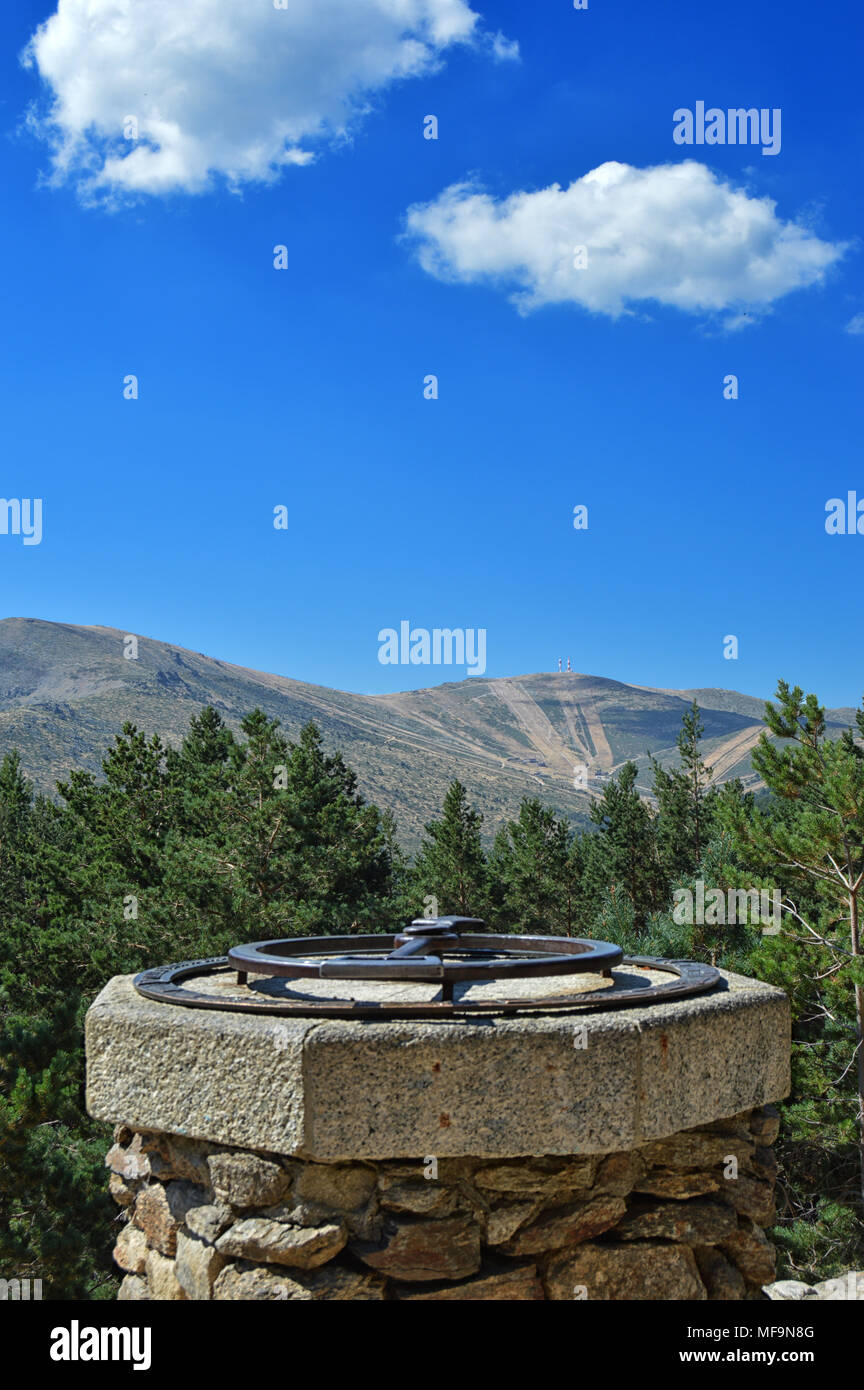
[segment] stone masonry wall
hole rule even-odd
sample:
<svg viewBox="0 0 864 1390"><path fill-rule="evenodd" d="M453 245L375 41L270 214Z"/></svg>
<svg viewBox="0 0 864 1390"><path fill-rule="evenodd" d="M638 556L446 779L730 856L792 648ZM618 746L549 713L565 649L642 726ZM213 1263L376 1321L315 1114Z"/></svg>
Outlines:
<svg viewBox="0 0 864 1390"><path fill-rule="evenodd" d="M736 1300L756 1297L774 1278L774 1250L761 1229L772 1223L777 1112L767 1105L624 1152L590 1156L490 1159L440 1159L436 1170L430 1159L328 1164L303 1161L120 1126L106 1162L111 1170L110 1188L126 1219L113 1254L125 1276L118 1297L122 1300L439 1300Z"/></svg>

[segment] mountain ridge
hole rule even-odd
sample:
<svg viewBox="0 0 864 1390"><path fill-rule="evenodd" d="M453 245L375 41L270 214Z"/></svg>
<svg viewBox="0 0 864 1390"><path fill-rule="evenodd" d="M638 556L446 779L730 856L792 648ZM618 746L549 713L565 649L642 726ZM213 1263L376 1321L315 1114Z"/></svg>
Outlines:
<svg viewBox="0 0 864 1390"><path fill-rule="evenodd" d="M280 721L292 739L308 719L316 719L328 748L339 748L356 772L362 794L394 813L403 844L416 847L424 824L437 812L450 779L459 777L484 815L487 836L516 811L523 795L539 795L578 824L586 823L590 802L628 757L637 762L641 790L649 791L650 751L664 764L674 763L681 717L693 698L699 699L705 730L704 754L719 781L738 775L752 788L758 785L749 757L762 729L763 700L726 689L678 691L637 685L579 672L542 672L494 678L476 676L407 692L361 695L248 668L162 641L100 625L78 625L31 618L0 619L0 753L18 746L25 770L39 789L48 793L76 766L99 774L102 758L127 720L177 746L192 715L211 703L233 728L256 704ZM853 710L827 711L832 733L851 723ZM574 769L583 763L588 769L587 790L574 787ZM124 658L124 641L137 637L138 659Z"/></svg>

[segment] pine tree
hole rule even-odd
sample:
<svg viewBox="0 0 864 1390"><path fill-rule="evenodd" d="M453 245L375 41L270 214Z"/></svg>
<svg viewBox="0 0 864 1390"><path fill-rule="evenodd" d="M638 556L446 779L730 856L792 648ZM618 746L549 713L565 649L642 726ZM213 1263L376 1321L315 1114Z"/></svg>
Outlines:
<svg viewBox="0 0 864 1390"><path fill-rule="evenodd" d="M394 907L394 871L400 859L394 845L392 823L356 791L357 780L340 755L323 753L321 734L313 722L306 725L296 746L283 738L275 721L256 711L242 722L246 743L234 751L234 778L227 804L229 869L234 877L235 890L256 928L252 935L330 934L355 930L386 930Z"/></svg>
<svg viewBox="0 0 864 1390"><path fill-rule="evenodd" d="M392 820L357 794L355 776L339 754L325 755L319 730L312 722L303 728L297 745L287 739L278 722L257 709L241 721L242 740L227 737L211 716L205 728L198 727L169 766L181 789L182 817L167 841L163 901L191 903L200 920L208 922L205 954L223 950L232 942L282 936L385 930L405 909L401 896L404 870Z"/></svg>
<svg viewBox="0 0 864 1390"><path fill-rule="evenodd" d="M628 895L637 927L662 904L662 877L658 859L656 822L648 806L639 794L636 785L638 770L635 762L629 761L620 770L616 777L607 783L600 798L592 803L589 815L598 831L585 837L585 889L598 905L607 891L613 888Z"/></svg>
<svg viewBox="0 0 864 1390"><path fill-rule="evenodd" d="M823 1075L824 1091L835 1101L845 1080L853 1075L858 1078L852 1103L859 1151L861 1199L864 1204L864 961L862 957L860 920L864 881L864 719L864 707L856 712L856 733L849 728L837 741L827 739L824 710L814 695L780 681L775 704L766 704L765 722L771 737L763 733L753 755L753 764L771 793L794 813L779 816L765 810L729 813L728 820L743 853L768 872L779 872L786 886L783 902L785 940L777 955L781 978L788 973L790 990L807 995L805 1042L813 1041L813 1023L829 1044L836 1043L838 1027L845 1033L845 1062L841 1072ZM772 950L766 943L762 955L769 956ZM809 969L803 968L806 956L811 958Z"/></svg>
<svg viewBox="0 0 864 1390"><path fill-rule="evenodd" d="M438 915L455 915L484 917L486 913L487 867L481 840L482 815L470 806L466 788L455 778L450 784L444 798L441 819L426 824L425 835L415 861L413 877L416 900L419 906L431 898L437 900Z"/></svg>
<svg viewBox="0 0 864 1390"><path fill-rule="evenodd" d="M179 750L167 749L165 762L171 802L171 829L195 836L209 836L216 830L220 813L230 782L232 750L236 750L236 739L214 707L207 707L198 715L193 715Z"/></svg>
<svg viewBox="0 0 864 1390"><path fill-rule="evenodd" d="M172 750L127 724L103 761L103 779L75 771L60 788L60 804L33 797L14 754L0 764L0 1270L9 1277L42 1278L46 1298L110 1297L118 1279L110 1258L113 1206L107 1192L103 1162L111 1131L88 1118L83 1107L83 1019L87 1008L108 978L172 960L219 954L234 942L281 934L387 930L406 917L405 870L392 819L364 801L340 754L324 754L318 729L309 724L294 745L258 710L244 719L239 741L212 709L195 717L180 749Z"/></svg>
<svg viewBox="0 0 864 1390"><path fill-rule="evenodd" d="M572 847L572 832L567 820L557 818L552 810L535 798L526 798L521 801L518 818L502 827L495 839L489 870L499 908L496 917L496 928L525 934L570 935L577 918L581 862Z"/></svg>
<svg viewBox="0 0 864 1390"><path fill-rule="evenodd" d="M660 862L668 881L695 872L713 832L717 793L712 784L713 773L701 757L701 742L704 730L698 705L695 699L682 718L682 729L676 741L681 767L666 770L653 757L654 791L658 809L658 846Z"/></svg>
<svg viewBox="0 0 864 1390"><path fill-rule="evenodd" d="M763 910L774 911L770 895L760 878L741 864L735 852L733 835L719 827L705 848L695 873L682 876L673 886L674 906L671 913L672 927L668 914L661 915L659 928L669 933L668 940L658 941L651 953L704 961L713 966L747 972L750 954L760 941ZM725 804L738 810L734 793L724 798ZM695 907L702 891L702 920L698 921ZM740 802L741 813L747 814L751 798Z"/></svg>
<svg viewBox="0 0 864 1390"><path fill-rule="evenodd" d="M88 1298L109 1292L112 1282L105 1234L115 1213L105 1190L103 1158L108 1131L82 1114L83 1058L81 1021L87 1004L70 964L63 924L52 920L45 862L61 837L57 809L42 798L35 798L22 774L17 753L11 753L0 764L0 1267L5 1277L42 1280L46 1298Z"/></svg>

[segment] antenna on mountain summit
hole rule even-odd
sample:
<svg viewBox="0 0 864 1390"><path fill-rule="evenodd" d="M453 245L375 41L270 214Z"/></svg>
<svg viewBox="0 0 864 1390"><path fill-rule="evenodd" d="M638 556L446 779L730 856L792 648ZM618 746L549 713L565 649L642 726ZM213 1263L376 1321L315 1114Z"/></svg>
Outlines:
<svg viewBox="0 0 864 1390"><path fill-rule="evenodd" d="M569 657L568 656L567 663L567 671L570 672L571 670L571 661Z"/></svg>
<svg viewBox="0 0 864 1390"><path fill-rule="evenodd" d="M558 668L559 674L562 670L562 659L560 656L558 659Z"/></svg>

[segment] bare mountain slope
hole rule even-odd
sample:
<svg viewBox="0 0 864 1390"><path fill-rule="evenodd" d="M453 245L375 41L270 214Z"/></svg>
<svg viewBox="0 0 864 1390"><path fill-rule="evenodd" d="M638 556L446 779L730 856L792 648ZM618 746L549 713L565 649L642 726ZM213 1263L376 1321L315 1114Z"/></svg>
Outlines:
<svg viewBox="0 0 864 1390"><path fill-rule="evenodd" d="M585 818L590 797L601 791L605 779L630 757L640 765L642 785L648 787L648 749L665 762L672 760L683 713L695 693L703 710L707 755L721 778L739 775L752 782L749 754L760 731L761 701L734 692L654 690L576 673L543 673L500 679L474 678L401 694L364 697L240 667L152 639L140 638L138 660L125 660L122 631L11 617L0 622L0 752L18 746L28 775L46 793L75 766L99 772L102 757L126 719L176 745L194 712L211 703L233 727L255 705L278 717L289 736L296 736L304 721L316 719L329 747L338 747L358 774L363 794L394 812L403 842L415 846L424 823L437 811L450 778L459 776L486 817L485 829L491 836L503 819L515 813L523 794L537 794L578 822ZM573 789L574 765L589 765L588 793ZM836 723L848 726L852 711L837 711Z"/></svg>

